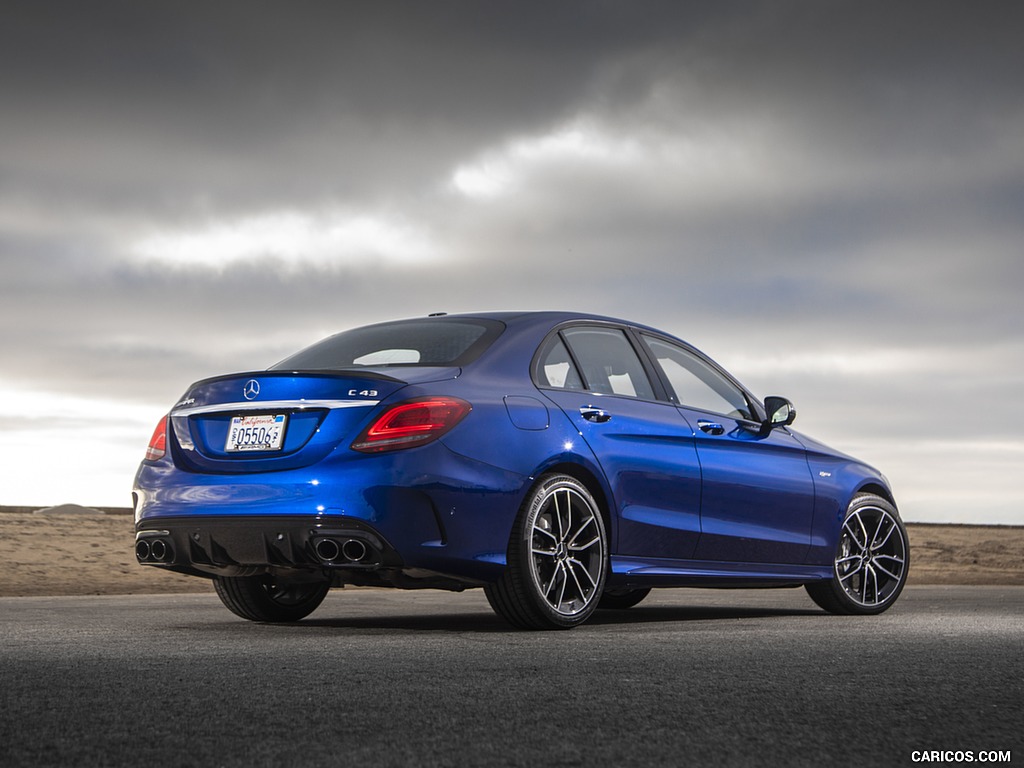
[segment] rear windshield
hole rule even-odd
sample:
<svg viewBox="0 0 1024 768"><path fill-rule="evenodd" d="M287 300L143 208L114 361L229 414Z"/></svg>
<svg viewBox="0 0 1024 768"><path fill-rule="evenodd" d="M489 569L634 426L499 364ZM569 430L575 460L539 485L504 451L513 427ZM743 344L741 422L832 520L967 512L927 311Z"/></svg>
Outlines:
<svg viewBox="0 0 1024 768"><path fill-rule="evenodd" d="M408 366L459 366L467 364L478 357L504 329L504 325L496 320L431 318L396 322L354 329L337 334L321 341L272 366L271 370L327 370L365 367Z"/></svg>

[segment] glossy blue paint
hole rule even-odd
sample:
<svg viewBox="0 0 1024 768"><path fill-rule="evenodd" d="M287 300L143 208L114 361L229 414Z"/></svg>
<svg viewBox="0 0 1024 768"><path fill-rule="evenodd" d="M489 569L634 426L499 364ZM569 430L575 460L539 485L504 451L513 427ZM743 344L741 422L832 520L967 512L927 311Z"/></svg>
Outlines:
<svg viewBox="0 0 1024 768"><path fill-rule="evenodd" d="M764 436L758 434L757 425L715 414L716 422L725 425L722 435L707 434L698 429L695 433L701 468L702 497L701 504L701 539L694 558L700 560L750 562L804 563L809 548L814 508L814 484L803 447L791 434L777 429ZM691 425L711 414L680 407L681 414Z"/></svg>
<svg viewBox="0 0 1024 768"><path fill-rule="evenodd" d="M516 428L528 431L544 431L550 426L550 419L548 410L544 403L535 397L518 395L507 395L504 400L510 419Z"/></svg>
<svg viewBox="0 0 1024 768"><path fill-rule="evenodd" d="M759 420L694 408L676 400L652 356L643 354L638 332L671 338L653 329L599 316L549 312L460 316L497 321L495 337L478 357L458 365L376 365L333 371L255 370L196 382L171 410L166 456L140 465L134 489L137 530L201 530L219 520L247 522L267 536L283 536L283 521L294 521L298 547L308 548L316 530L349 528L380 540L392 561L355 570L335 569L340 578L406 586L417 579L450 587L479 585L500 578L519 509L542 475L553 470L574 475L590 488L602 507L610 548L608 586L776 585L829 579L844 512L857 491L869 487L892 498L885 479L874 469L783 426L763 434ZM636 349L649 380L649 390L638 396L546 385L536 379L536 354L550 334L579 326L619 330ZM352 450L352 441L394 404L430 397L460 398L472 410L451 430L425 445L373 454ZM280 452L226 453L226 432L232 416L260 412L288 415L287 435ZM166 567L197 575L212 575L180 552ZM267 562L242 563L272 570L280 565L268 557ZM325 564L304 560L287 567L323 568ZM746 392L755 412L763 418L762 403ZM626 374L608 369L613 381Z"/></svg>
<svg viewBox="0 0 1024 768"><path fill-rule="evenodd" d="M616 553L687 559L691 557L700 536L701 473L692 431L670 403L651 402L625 397L595 395L583 392L546 391L545 395L557 404L593 452L611 490L612 499L617 512L618 538L612 542ZM609 416L608 422L590 422L581 415L580 408L598 407Z"/></svg>

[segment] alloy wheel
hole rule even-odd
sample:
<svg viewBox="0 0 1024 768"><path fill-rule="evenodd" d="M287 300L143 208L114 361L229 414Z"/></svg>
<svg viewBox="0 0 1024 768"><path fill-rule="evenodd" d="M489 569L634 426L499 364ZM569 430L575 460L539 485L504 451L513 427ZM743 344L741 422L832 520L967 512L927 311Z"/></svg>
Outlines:
<svg viewBox="0 0 1024 768"><path fill-rule="evenodd" d="M903 584L907 562L907 548L902 531L895 517L887 511L875 506L864 506L853 511L844 522L835 564L835 571L837 582L851 601L866 608L873 608L887 603Z"/></svg>
<svg viewBox="0 0 1024 768"><path fill-rule="evenodd" d="M531 521L530 541L531 545L530 568L535 585L546 604L554 611L563 616L571 617L586 609L598 596L598 589L605 556L603 539L597 518L598 513L587 499L572 486L552 487L540 503L537 513Z"/></svg>

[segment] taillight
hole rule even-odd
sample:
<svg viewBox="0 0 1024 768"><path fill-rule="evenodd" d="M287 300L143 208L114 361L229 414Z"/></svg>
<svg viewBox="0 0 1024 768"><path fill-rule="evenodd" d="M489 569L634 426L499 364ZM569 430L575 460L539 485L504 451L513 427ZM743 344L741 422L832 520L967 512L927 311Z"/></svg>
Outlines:
<svg viewBox="0 0 1024 768"><path fill-rule="evenodd" d="M388 409L367 427L351 445L352 450L364 452L376 452L396 450L424 444L436 439L450 430L472 410L470 404L457 398L441 397L430 397L396 404Z"/></svg>
<svg viewBox="0 0 1024 768"><path fill-rule="evenodd" d="M145 454L145 460L150 461L155 461L163 457L166 451L166 440L167 416L164 416L157 425L154 431Z"/></svg>

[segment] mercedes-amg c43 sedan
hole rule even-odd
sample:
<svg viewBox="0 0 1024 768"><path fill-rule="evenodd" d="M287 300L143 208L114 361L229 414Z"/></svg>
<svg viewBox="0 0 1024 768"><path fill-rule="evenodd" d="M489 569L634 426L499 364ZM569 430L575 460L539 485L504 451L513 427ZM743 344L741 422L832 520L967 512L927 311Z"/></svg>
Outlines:
<svg viewBox="0 0 1024 768"><path fill-rule="evenodd" d="M887 480L877 470L793 430L794 406L783 397L758 398L703 353L665 332L625 321L575 313L533 312L429 316L357 328L329 337L264 370L221 376L194 383L158 424L135 479L136 559L149 566L210 579L226 607L245 619L266 622L296 621L312 613L332 587L355 585L456 590L482 587L493 610L516 627L541 629L574 627L600 609L624 609L639 603L654 587L804 587L816 604L833 613L877 614L892 606L904 586L910 565L907 536Z"/></svg>

